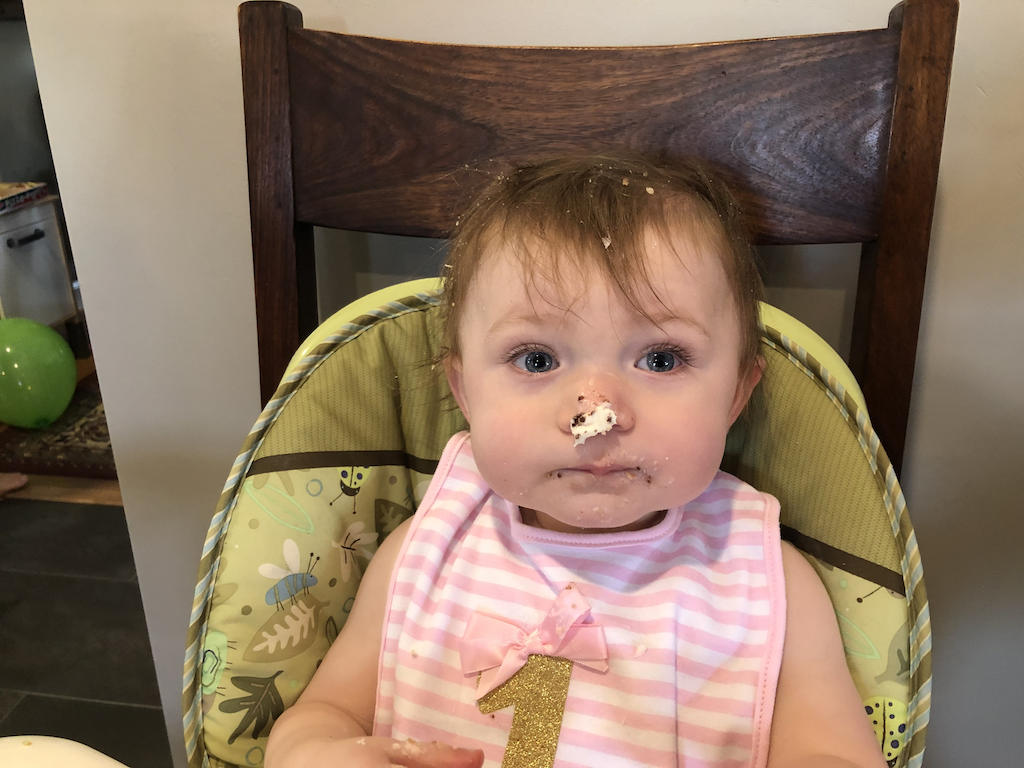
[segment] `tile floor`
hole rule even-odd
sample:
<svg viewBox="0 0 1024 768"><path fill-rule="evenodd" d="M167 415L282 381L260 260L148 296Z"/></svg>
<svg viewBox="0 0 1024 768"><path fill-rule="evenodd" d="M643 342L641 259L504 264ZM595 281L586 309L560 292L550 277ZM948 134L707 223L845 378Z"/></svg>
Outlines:
<svg viewBox="0 0 1024 768"><path fill-rule="evenodd" d="M9 497L0 500L0 736L33 734L67 737L84 743L134 768L171 768L172 763L123 509L119 506L72 503Z"/></svg>

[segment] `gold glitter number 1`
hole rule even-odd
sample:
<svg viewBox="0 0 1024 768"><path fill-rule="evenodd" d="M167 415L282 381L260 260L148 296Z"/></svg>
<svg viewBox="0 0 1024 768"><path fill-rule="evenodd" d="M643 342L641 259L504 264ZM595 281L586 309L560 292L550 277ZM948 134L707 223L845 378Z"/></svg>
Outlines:
<svg viewBox="0 0 1024 768"><path fill-rule="evenodd" d="M481 713L488 714L511 706L515 707L511 729L501 768L551 768L554 763L573 663L570 659L531 654L526 663L514 676L479 700L478 705Z"/></svg>

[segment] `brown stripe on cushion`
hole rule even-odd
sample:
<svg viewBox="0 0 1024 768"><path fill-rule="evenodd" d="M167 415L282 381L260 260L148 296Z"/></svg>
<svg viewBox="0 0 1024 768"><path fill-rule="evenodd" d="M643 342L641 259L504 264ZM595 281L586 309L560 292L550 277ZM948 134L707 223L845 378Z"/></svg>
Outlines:
<svg viewBox="0 0 1024 768"><path fill-rule="evenodd" d="M248 471L247 476L287 470L348 466L404 466L414 471L424 474L432 474L437 470L438 460L423 459L400 451L330 451L328 452L316 452L294 453L263 457L254 461Z"/></svg>
<svg viewBox="0 0 1024 768"><path fill-rule="evenodd" d="M906 596L906 591L902 575L877 564L840 550L811 537L807 536L788 526L782 524L781 529L782 538L808 554L830 565L837 567L901 595Z"/></svg>

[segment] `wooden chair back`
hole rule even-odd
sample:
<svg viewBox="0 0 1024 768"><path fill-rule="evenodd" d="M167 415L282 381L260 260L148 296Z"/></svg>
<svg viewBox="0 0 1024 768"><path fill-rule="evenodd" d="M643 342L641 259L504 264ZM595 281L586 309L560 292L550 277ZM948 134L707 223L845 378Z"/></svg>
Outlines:
<svg viewBox="0 0 1024 768"><path fill-rule="evenodd" d="M262 398L269 401L292 354L317 323L313 226L430 237L447 237L459 212L490 177L486 169L540 156L623 148L663 154L697 155L711 162L737 190L756 244L863 242L850 362L865 394L873 424L896 468L900 466L906 433L958 5L957 0L907 0L894 8L885 28L857 32L693 45L604 48L490 47L406 42L303 29L300 10L283 2L245 2L239 11Z"/></svg>

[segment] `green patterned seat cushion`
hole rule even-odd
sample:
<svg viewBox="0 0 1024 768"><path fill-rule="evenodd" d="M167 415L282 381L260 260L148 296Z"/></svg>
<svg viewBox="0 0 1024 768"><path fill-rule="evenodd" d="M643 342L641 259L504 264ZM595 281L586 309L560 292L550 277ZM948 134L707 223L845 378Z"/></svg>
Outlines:
<svg viewBox="0 0 1024 768"><path fill-rule="evenodd" d="M892 765L918 765L922 754L930 700L930 628L919 553L898 481L862 410L825 369L790 339L767 327L762 342L768 368L763 380L762 405L750 419L738 423L731 434L723 467L756 487L780 498L783 537L804 552L820 576L835 608L850 670L887 758Z"/></svg>
<svg viewBox="0 0 1024 768"><path fill-rule="evenodd" d="M380 540L411 514L423 496L449 436L466 427L436 360L440 335L437 292L412 295L323 333L287 375L247 441L226 486L210 530L201 566L186 660L184 706L190 765L260 765L272 721L299 696L346 619L361 575ZM896 765L919 763L927 717L929 669L927 611L912 534L895 477L852 396L793 341L769 327L764 334L765 371L763 404L731 432L723 467L781 500L784 536L802 549L820 574L836 608L852 674L873 720L881 710L895 731L880 736Z"/></svg>

